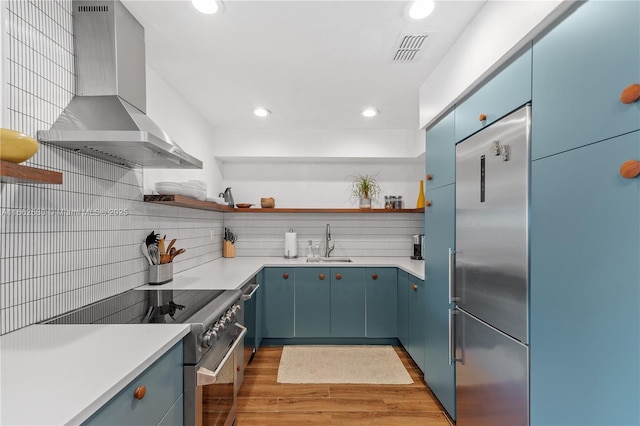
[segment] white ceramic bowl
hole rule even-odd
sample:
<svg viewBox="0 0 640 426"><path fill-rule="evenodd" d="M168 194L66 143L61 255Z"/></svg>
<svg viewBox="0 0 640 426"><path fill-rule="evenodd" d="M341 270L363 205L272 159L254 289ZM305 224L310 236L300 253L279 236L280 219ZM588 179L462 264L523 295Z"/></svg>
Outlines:
<svg viewBox="0 0 640 426"><path fill-rule="evenodd" d="M157 182L155 185L156 192L162 195L172 195L180 193L181 187L178 183L170 182Z"/></svg>

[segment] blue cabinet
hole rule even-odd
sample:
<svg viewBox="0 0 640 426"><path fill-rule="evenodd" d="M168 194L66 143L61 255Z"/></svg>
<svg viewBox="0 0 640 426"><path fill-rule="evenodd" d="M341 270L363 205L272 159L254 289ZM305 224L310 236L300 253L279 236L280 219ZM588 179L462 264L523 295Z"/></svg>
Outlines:
<svg viewBox="0 0 640 426"><path fill-rule="evenodd" d="M330 295L331 285L331 273L330 268L305 267L296 269L295 274L295 337L327 337L330 333L330 307L331 299Z"/></svg>
<svg viewBox="0 0 640 426"><path fill-rule="evenodd" d="M88 425L107 425L111 426L122 425L157 425L167 421L166 417L178 419L173 425L181 425L183 421L182 416L183 373L183 345L181 341L129 384L83 424ZM134 397L135 390L141 386L146 386L146 392L141 400ZM179 408L174 404L179 403Z"/></svg>
<svg viewBox="0 0 640 426"><path fill-rule="evenodd" d="M397 320L398 316L397 311L397 268L366 268L365 272L366 286L366 336L369 338L395 338L398 334Z"/></svg>
<svg viewBox="0 0 640 426"><path fill-rule="evenodd" d="M409 273L398 269L397 274L397 312L398 338L401 344L406 348L408 345L408 306L409 284Z"/></svg>
<svg viewBox="0 0 640 426"><path fill-rule="evenodd" d="M331 268L331 337L365 337L365 289L364 268L354 268L346 267L344 268Z"/></svg>
<svg viewBox="0 0 640 426"><path fill-rule="evenodd" d="M567 424L578 425L640 425L640 277L640 179L624 179L618 173L619 166L628 159L640 159L640 131L532 162L531 202L530 341L530 401L531 425ZM605 6L601 12L604 18L607 14Z"/></svg>
<svg viewBox="0 0 640 426"><path fill-rule="evenodd" d="M624 104L618 99L623 89L631 84L640 82L640 1L590 1L585 3L536 43L533 48L532 160L538 159L640 129L640 103Z"/></svg>
<svg viewBox="0 0 640 426"><path fill-rule="evenodd" d="M424 371L425 349L425 324L426 318L425 313L426 303L425 282L410 274L409 275L408 315L408 344L406 348L408 352L423 373Z"/></svg>
<svg viewBox="0 0 640 426"><path fill-rule="evenodd" d="M528 49L508 65L493 78L486 83L455 109L455 141L458 142L492 123L530 101L532 97L531 89L532 73L532 51ZM478 118L482 114L486 116L486 120L482 121Z"/></svg>
<svg viewBox="0 0 640 426"><path fill-rule="evenodd" d="M431 205L425 208L425 234L427 239L425 246L425 257L428 261L426 266L425 281L426 304L425 315L426 336L425 353L425 379L433 392L452 418L455 419L455 365L449 362L449 310L454 307L449 301L449 249L455 249L455 183L447 186L432 190L428 193Z"/></svg>
<svg viewBox="0 0 640 426"><path fill-rule="evenodd" d="M426 166L426 183L427 199L430 190L436 188L453 183L455 180L455 150L454 127L454 112L451 112L439 121L439 122L426 132L426 148L425 152Z"/></svg>
<svg viewBox="0 0 640 426"><path fill-rule="evenodd" d="M294 298L295 286L294 288L295 277L293 268L264 268L264 293L263 338L289 338L294 337L294 310L295 302Z"/></svg>

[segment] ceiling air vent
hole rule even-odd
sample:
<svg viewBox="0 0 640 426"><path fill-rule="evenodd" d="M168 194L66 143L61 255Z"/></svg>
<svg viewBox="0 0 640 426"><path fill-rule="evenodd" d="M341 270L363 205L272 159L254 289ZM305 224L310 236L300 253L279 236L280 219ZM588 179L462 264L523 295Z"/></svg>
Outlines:
<svg viewBox="0 0 640 426"><path fill-rule="evenodd" d="M416 34L410 35L406 34L402 34L399 38L394 49L392 59L393 62L402 62L404 63L417 61L420 58L421 50L428 36L427 34Z"/></svg>
<svg viewBox="0 0 640 426"><path fill-rule="evenodd" d="M78 5L78 12L108 12L109 8L107 5L94 5L88 6L84 5L80 5L79 7Z"/></svg>

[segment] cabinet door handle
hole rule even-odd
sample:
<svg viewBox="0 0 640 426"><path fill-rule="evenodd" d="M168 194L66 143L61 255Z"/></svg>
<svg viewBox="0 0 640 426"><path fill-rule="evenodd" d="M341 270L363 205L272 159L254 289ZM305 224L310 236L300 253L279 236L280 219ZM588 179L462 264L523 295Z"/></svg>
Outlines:
<svg viewBox="0 0 640 426"><path fill-rule="evenodd" d="M634 178L640 175L640 161L636 160L628 160L622 164L619 170L620 175L625 178L630 179Z"/></svg>
<svg viewBox="0 0 640 426"><path fill-rule="evenodd" d="M325 278L325 275L322 273L319 274L319 279L322 280L326 279Z"/></svg>
<svg viewBox="0 0 640 426"><path fill-rule="evenodd" d="M479 121L483 122L487 120L487 118L486 114L482 113L479 116Z"/></svg>
<svg viewBox="0 0 640 426"><path fill-rule="evenodd" d="M138 386L134 391L134 395L133 395L135 399L142 400L144 397L146 393L146 386L144 385L140 386Z"/></svg>
<svg viewBox="0 0 640 426"><path fill-rule="evenodd" d="M377 280L378 276L375 272L373 275L372 273L372 278L373 280Z"/></svg>
<svg viewBox="0 0 640 426"><path fill-rule="evenodd" d="M455 280L455 256L456 250L449 248L448 251L448 303L452 303L458 299L454 294Z"/></svg>
<svg viewBox="0 0 640 426"><path fill-rule="evenodd" d="M630 104L639 100L640 100L640 84L635 83L628 86L621 92L620 99L622 103L626 104Z"/></svg>
<svg viewBox="0 0 640 426"><path fill-rule="evenodd" d="M284 279L288 279L289 277L288 273L283 273L283 277Z"/></svg>
<svg viewBox="0 0 640 426"><path fill-rule="evenodd" d="M414 283L413 285L412 283L412 289L415 291L417 291L418 287L418 285Z"/></svg>
<svg viewBox="0 0 640 426"><path fill-rule="evenodd" d="M426 207L430 207L432 204L432 202L431 201L427 199L426 201L425 199L425 205Z"/></svg>
<svg viewBox="0 0 640 426"><path fill-rule="evenodd" d="M337 280L341 280L342 277L340 273L338 273L337 275L336 273L336 278Z"/></svg>
<svg viewBox="0 0 640 426"><path fill-rule="evenodd" d="M426 179L430 181L430 180L434 179L433 178L432 174L427 174L426 177Z"/></svg>

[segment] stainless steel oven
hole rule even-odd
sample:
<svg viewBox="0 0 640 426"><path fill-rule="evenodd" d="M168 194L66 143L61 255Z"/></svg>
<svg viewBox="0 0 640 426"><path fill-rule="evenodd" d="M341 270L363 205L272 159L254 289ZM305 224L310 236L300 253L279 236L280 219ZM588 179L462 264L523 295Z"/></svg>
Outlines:
<svg viewBox="0 0 640 426"><path fill-rule="evenodd" d="M237 405L236 399L240 384L240 377L243 354L243 340L247 329L237 323L229 326L230 330L217 341L214 348L210 351L195 365L184 366L185 382L195 380L195 386L189 384L190 392L194 391L195 412L194 425L220 426L234 425ZM192 424L185 416L186 424Z"/></svg>
<svg viewBox="0 0 640 426"><path fill-rule="evenodd" d="M241 383L244 366L244 340L247 330L240 322L242 314L242 302L239 290L225 293L187 321L191 324L192 331L185 339L184 384L185 411L184 415L185 425L230 426L234 424L236 413L236 399Z"/></svg>

